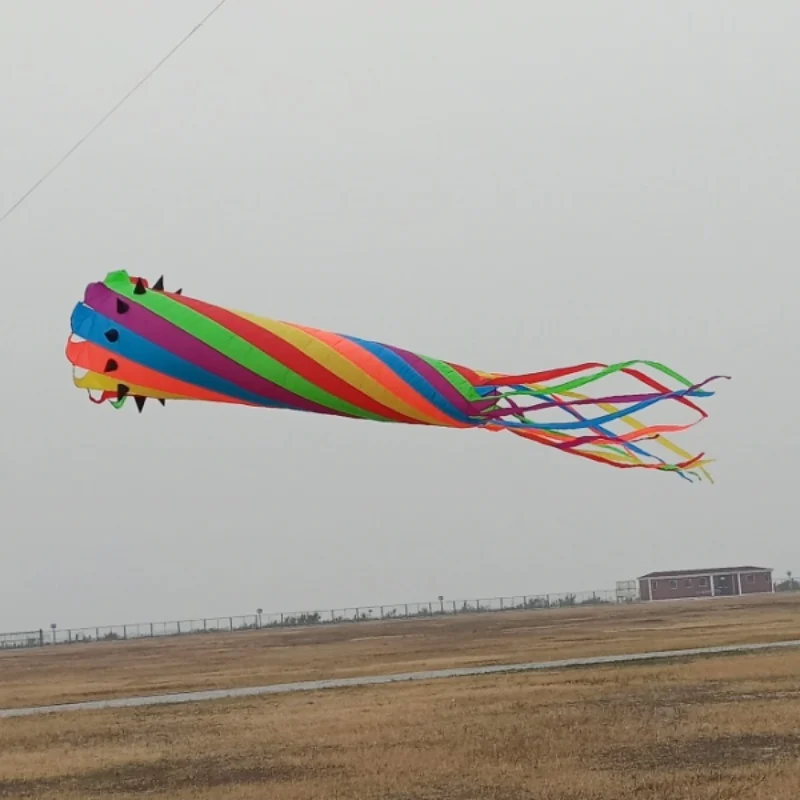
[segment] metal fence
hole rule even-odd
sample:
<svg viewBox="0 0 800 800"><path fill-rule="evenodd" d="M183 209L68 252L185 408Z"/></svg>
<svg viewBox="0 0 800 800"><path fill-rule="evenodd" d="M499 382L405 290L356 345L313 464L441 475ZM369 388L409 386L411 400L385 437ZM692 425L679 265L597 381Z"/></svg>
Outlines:
<svg viewBox="0 0 800 800"><path fill-rule="evenodd" d="M43 630L37 630L35 631L27 631L0 633L0 649L14 649L41 646L44 644L44 634Z"/></svg>
<svg viewBox="0 0 800 800"><path fill-rule="evenodd" d="M259 612L247 615L212 617L197 619L64 629L52 628L29 632L0 634L0 649L4 649L94 642L126 640L156 637L269 629L293 628L315 625L326 625L400 619L422 619L454 614L559 608L608 604L627 601L612 591L601 591L539 595L521 595L469 600L445 600L442 596L433 601L395 604L369 605L338 609L275 613Z"/></svg>

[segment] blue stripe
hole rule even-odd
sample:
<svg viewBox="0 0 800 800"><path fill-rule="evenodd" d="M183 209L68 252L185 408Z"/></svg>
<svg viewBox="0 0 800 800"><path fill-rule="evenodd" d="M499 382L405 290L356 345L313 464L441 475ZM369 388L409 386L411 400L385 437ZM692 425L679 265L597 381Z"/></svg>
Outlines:
<svg viewBox="0 0 800 800"><path fill-rule="evenodd" d="M596 428L603 435L612 439L616 438L616 434L603 425L596 424L585 417L573 407L562 409L579 419L587 420L586 429ZM627 442L617 445L623 450L628 449L640 456L653 459L663 465L667 465L668 462L664 459L645 450L634 442ZM692 482L690 478L684 474L682 469L675 470L680 477L689 482ZM525 390L524 385L514 385L510 388L517 390Z"/></svg>
<svg viewBox="0 0 800 800"><path fill-rule="evenodd" d="M621 418L635 413L651 406L661 401L665 397L661 395L654 398L636 403L630 407L613 413L591 419L590 423L595 427ZM582 422L568 422L543 424L530 422L522 423L510 423L503 423L508 427L517 427L530 429L549 430L574 430L585 428L586 424Z"/></svg>
<svg viewBox="0 0 800 800"><path fill-rule="evenodd" d="M555 396L552 391L546 389L538 391L531 390L530 387L524 384L515 385L511 384L495 384L478 387L477 388L481 396L485 398L493 394L498 394L498 399L503 399L500 396L500 389L507 386L520 394L514 396L531 397L546 400L551 400ZM688 389L688 388L660 394L655 398L656 400L677 398L684 397L698 397L707 398L715 395L715 391L696 389ZM605 402L601 401L592 400L592 402Z"/></svg>
<svg viewBox="0 0 800 800"><path fill-rule="evenodd" d="M71 322L73 334L142 366L174 379L243 401L271 408L292 408L250 392L193 364L144 338L120 325L120 321L108 318L80 302L73 311ZM109 342L104 335L111 327L120 332L117 342Z"/></svg>
<svg viewBox="0 0 800 800"><path fill-rule="evenodd" d="M390 348L379 343L344 334L338 334L343 338L359 345L375 356L386 366L440 411L457 421L475 425L475 419L465 414L440 393L433 385L400 355Z"/></svg>

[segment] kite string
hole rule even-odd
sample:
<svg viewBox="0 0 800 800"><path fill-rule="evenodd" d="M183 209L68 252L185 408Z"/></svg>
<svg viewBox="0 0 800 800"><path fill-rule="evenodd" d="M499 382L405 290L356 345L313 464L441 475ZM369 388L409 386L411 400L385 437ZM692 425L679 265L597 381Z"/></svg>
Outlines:
<svg viewBox="0 0 800 800"><path fill-rule="evenodd" d="M131 89L80 139L67 152L53 167L49 170L0 217L0 225L37 189L89 138L140 88L215 14L228 0L219 0L216 6L199 22Z"/></svg>

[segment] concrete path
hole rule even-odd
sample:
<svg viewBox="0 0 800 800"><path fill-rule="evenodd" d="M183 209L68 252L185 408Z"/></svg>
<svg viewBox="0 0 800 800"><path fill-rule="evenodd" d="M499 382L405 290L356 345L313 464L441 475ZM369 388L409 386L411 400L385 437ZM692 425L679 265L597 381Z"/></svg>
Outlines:
<svg viewBox="0 0 800 800"><path fill-rule="evenodd" d="M800 640L779 642L711 647L557 660L527 663L446 669L377 676L370 676L276 684L264 686L201 691L78 702L26 708L0 709L0 718L8 718L53 713L187 703L229 698L355 687L411 681L424 681L434 679L562 669L566 668L676 659L723 654L745 653L777 649L800 648Z"/></svg>

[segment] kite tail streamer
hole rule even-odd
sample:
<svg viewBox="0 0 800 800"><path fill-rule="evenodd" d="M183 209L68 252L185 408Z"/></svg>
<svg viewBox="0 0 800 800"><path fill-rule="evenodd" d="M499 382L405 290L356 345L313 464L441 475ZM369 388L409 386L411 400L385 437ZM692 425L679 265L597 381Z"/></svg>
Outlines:
<svg viewBox="0 0 800 800"><path fill-rule="evenodd" d="M483 411L486 427L492 430L506 430L526 439L618 468L643 468L677 472L684 478L701 477L712 480L705 467L710 461L703 453L692 455L664 436L691 429L709 415L692 400L714 396L706 386L727 376L715 376L695 384L660 362L633 360L615 364L589 363L522 375L484 373L475 388L495 404ZM694 420L683 423L644 423L633 415L669 401L679 404L695 414ZM575 391L615 375L631 378L650 390L592 397ZM654 442L679 457L670 463L645 449L642 442ZM537 413L559 410L567 420L547 422L537 420ZM644 367L672 380L679 385L673 389L645 372ZM629 429L614 433L609 426L615 422ZM602 413L587 415L591 410Z"/></svg>
<svg viewBox="0 0 800 800"><path fill-rule="evenodd" d="M159 401L190 400L292 410L372 421L509 432L528 441L620 469L640 468L674 472L686 479L709 478L705 453L691 455L666 437L687 430L708 417L698 402L714 395L708 387L724 375L694 383L660 362L635 360L612 364L592 362L521 374L487 373L382 343L230 310L165 290L163 277L153 284L119 270L88 286L83 300L74 308L66 358L83 374L72 376L76 386L89 391L92 402L121 408L131 397L141 412L149 398ZM672 421L662 417L646 423L637 417L670 406L693 417L687 421ZM596 383L624 380L634 384L628 391L599 391ZM657 445L671 457L649 452Z"/></svg>

